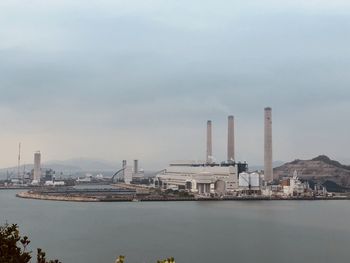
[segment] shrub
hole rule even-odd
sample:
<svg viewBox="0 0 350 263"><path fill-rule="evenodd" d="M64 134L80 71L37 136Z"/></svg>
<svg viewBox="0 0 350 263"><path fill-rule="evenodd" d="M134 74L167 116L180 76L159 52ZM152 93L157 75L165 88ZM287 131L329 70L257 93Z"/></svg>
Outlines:
<svg viewBox="0 0 350 263"><path fill-rule="evenodd" d="M27 236L21 237L19 231L17 224L8 225L10 224L5 224L4 226L0 226L0 262L13 263L29 263L31 259L31 251L27 251L27 248L30 243L30 241ZM45 253L39 247L37 250L37 263L61 263L57 260L53 260L47 261Z"/></svg>

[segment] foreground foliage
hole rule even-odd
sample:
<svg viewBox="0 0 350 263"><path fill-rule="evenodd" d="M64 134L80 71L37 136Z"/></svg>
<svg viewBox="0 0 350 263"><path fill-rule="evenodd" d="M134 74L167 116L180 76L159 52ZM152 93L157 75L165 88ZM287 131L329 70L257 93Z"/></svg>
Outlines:
<svg viewBox="0 0 350 263"><path fill-rule="evenodd" d="M21 237L19 231L18 226L15 224L10 225L6 224L4 226L0 226L0 263L29 263L32 257L31 255L32 253L31 251L27 251L27 248L30 243L30 241L27 236ZM39 247L37 250L37 263L61 263L57 260L53 260L47 261L45 251L44 253Z"/></svg>
<svg viewBox="0 0 350 263"><path fill-rule="evenodd" d="M19 232L18 225L16 224L8 225L10 224L5 224L4 226L0 226L0 263L30 263L32 258L32 251L28 251L27 248L30 243L30 241L27 236L21 236ZM38 247L37 252L36 263L62 263L57 260L53 260L47 261L45 252L44 252ZM157 261L157 263L175 263L174 258L167 258L169 259L161 260ZM116 263L125 263L125 256L119 256L116 261Z"/></svg>

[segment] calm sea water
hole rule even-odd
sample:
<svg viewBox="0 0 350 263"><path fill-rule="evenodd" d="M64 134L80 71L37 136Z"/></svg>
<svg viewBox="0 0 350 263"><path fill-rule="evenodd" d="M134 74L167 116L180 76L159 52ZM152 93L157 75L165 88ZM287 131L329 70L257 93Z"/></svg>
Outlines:
<svg viewBox="0 0 350 263"><path fill-rule="evenodd" d="M23 234L30 235L32 250L39 246L46 251L50 258L58 258L64 263L113 263L118 254L127 255L127 263L152 263L161 258L174 256L179 263L186 262L220 263L224 262L295 263L305 262L309 263L350 262L350 201L306 201L240 202L236 201L218 202L182 202L78 203L44 201L20 199L15 197L16 191L0 191L0 222L18 223Z"/></svg>

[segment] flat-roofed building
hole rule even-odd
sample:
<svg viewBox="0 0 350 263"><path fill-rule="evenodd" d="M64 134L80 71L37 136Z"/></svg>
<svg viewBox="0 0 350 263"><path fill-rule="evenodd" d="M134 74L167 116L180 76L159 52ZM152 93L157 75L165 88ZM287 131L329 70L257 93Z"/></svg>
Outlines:
<svg viewBox="0 0 350 263"><path fill-rule="evenodd" d="M220 193L224 187L226 192L235 191L238 187L238 182L239 164L229 164L225 163L208 165L203 162L199 163L195 162L176 162L172 163L160 173L156 175L156 179L155 182L156 186L166 189L183 189L202 194L214 193L220 187Z"/></svg>

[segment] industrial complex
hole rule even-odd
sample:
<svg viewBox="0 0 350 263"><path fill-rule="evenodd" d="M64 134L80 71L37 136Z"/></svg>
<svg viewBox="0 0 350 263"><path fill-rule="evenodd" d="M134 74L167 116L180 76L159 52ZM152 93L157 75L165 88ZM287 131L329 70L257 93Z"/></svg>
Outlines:
<svg viewBox="0 0 350 263"><path fill-rule="evenodd" d="M157 175L154 181L156 187L167 189L188 190L188 191L204 195L212 193L227 194L225 193L233 192L239 188L239 174L248 171L248 165L245 163L236 163L235 160L234 137L234 116L228 116L228 133L227 156L227 160L220 163L213 162L212 143L212 121L207 121L207 140L206 161L201 162L187 161L180 161L171 163L169 166Z"/></svg>
<svg viewBox="0 0 350 263"><path fill-rule="evenodd" d="M156 175L153 186L163 189L181 190L188 191L201 196L261 196L270 197L313 196L315 193L314 189L310 189L308 183L299 180L296 172L291 176L280 181L274 180L273 171L273 157L272 153L273 149L272 136L272 110L269 106L264 109L264 171L249 171L247 162L237 162L235 158L235 142L234 131L235 125L233 116L228 116L227 145L227 160L217 163L213 161L212 144L212 120L207 121L206 161L201 162L195 161L181 161L173 162L165 169ZM326 194L325 188L321 193Z"/></svg>
<svg viewBox="0 0 350 263"><path fill-rule="evenodd" d="M128 165L127 159L122 161L122 167L110 177L104 177L101 173L94 176L90 174L70 180L56 180L54 173L46 171L42 176L41 161L41 155L39 151L34 153L34 167L28 178L24 178L18 184L33 189L22 196L27 198L34 197L39 198L43 197L52 200L61 200L67 197L70 200L81 200L85 194L87 201L98 200L118 201L147 200L167 201L172 200L240 200L245 198L258 200L308 198L320 197L324 198L333 197L323 186L315 185L311 188L308 182L300 180L296 171L283 178L274 178L273 173L272 109L268 106L264 111L264 171L250 171L247 162L236 161L235 144L235 126L234 115L227 116L227 159L217 163L213 157L213 143L212 136L213 122L208 119L206 127L206 153L203 161L173 161L166 168L155 174L146 176L143 169L139 168L139 160L133 160L132 165ZM113 191L100 189L96 190L71 190L77 184L104 184L120 190ZM60 188L56 192L53 188Z"/></svg>

